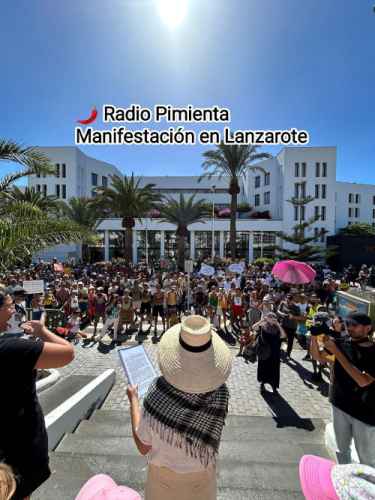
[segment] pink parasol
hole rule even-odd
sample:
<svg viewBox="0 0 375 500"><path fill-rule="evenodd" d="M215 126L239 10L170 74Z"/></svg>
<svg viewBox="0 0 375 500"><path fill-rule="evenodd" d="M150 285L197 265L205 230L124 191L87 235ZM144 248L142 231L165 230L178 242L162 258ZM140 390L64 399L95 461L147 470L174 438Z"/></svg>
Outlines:
<svg viewBox="0 0 375 500"><path fill-rule="evenodd" d="M289 260L287 261L279 262L275 264L272 271L275 276L279 279L285 282L289 283L300 284L307 283L313 280L316 274L316 272L308 265L302 262Z"/></svg>

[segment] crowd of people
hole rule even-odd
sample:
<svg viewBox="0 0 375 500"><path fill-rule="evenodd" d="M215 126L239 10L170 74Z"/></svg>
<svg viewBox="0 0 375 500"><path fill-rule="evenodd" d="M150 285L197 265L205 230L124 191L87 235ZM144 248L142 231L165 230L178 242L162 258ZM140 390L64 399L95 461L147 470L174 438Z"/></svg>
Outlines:
<svg viewBox="0 0 375 500"><path fill-rule="evenodd" d="M311 282L300 285L285 283L272 273L271 265L266 261L261 267L243 262L241 273L232 273L218 267L207 277L198 266L192 274L169 270L149 269L143 266L119 266L103 263L87 266L81 264L71 265L69 273L54 266L58 262L11 269L0 280L0 376L5 411L0 412L0 457L19 475L18 483L8 485L8 495L0 499L28 500L35 489L49 477L47 438L43 416L35 391L35 369L65 366L75 357L72 342L85 335L83 325L94 324L93 341L102 340L109 326L113 324L115 340L121 330L137 323L141 331L145 322L156 334L159 316L164 329L158 348L158 362L162 375L151 384L142 409L138 407L137 387L128 386L134 439L139 451L149 457L146 499L193 498L196 486L201 487L202 499L213 500L216 496L216 479L221 430L228 412L228 390L226 384L232 365L231 352L217 333L228 332L239 340L240 348L236 356L257 356L257 374L260 392L264 393L268 383L277 397L280 384L281 343L286 342L285 362L292 363L294 342L306 343L307 353L301 358L305 362L312 361L311 378L320 384L324 368L329 364L330 392L338 461L343 464L351 464L350 444L353 437L361 463L375 468L375 345L372 340L371 318L361 311L353 311L342 318L335 313L335 295L341 284L332 275L329 268L316 268L316 278ZM68 316L67 340L51 333L45 326L45 312L49 309L59 309ZM27 294L24 288L24 281L43 280L44 294ZM2 475L12 477L5 465L0 468L0 490L2 494ZM32 307L35 320L27 321L27 307ZM305 495L310 486L300 476ZM80 500L92 498L81 493ZM100 321L103 325L99 334L97 329ZM124 488L111 483L113 489ZM109 484L111 479L101 479Z"/></svg>

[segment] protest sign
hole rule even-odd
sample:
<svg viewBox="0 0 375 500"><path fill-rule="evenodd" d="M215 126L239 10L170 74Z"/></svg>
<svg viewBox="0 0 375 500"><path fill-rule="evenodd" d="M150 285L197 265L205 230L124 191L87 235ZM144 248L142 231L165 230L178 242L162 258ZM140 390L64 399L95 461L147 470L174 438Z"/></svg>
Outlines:
<svg viewBox="0 0 375 500"><path fill-rule="evenodd" d="M42 280L35 280L31 281L23 281L23 288L26 292L27 294L44 293L44 281Z"/></svg>

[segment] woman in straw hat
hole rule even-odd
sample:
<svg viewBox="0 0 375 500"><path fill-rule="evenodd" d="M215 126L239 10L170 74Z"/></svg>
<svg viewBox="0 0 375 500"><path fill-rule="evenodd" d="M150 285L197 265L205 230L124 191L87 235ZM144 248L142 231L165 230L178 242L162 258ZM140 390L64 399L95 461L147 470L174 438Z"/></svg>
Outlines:
<svg viewBox="0 0 375 500"><path fill-rule="evenodd" d="M232 365L232 356L227 346L211 328L209 321L203 317L195 315L188 317L180 324L174 326L166 332L158 347L158 362L162 375L152 382L147 392L141 412L138 407L138 389L128 384L127 393L130 400L133 434L138 449L142 455L148 454L148 471L145 496L147 500L188 500L198 498L202 500L216 500L216 479L218 455L222 429L228 412L229 392L225 383L230 373Z"/></svg>

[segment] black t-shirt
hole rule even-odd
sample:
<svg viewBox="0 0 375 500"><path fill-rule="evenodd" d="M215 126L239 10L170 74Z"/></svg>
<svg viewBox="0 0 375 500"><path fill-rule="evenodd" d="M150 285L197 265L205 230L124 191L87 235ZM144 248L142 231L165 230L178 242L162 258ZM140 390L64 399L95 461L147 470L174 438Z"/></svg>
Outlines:
<svg viewBox="0 0 375 500"><path fill-rule="evenodd" d="M44 347L44 343L39 341L23 339L2 339L0 343L0 389L1 399L0 422L0 458L11 465L15 463L20 464L20 461L26 464L29 459L46 456L49 451L45 449L46 433L43 413L37 398L35 381L36 373L34 367Z"/></svg>
<svg viewBox="0 0 375 500"><path fill-rule="evenodd" d="M333 383L331 389L331 403L336 407L353 417L371 426L375 426L375 410L361 400L362 390L355 381L346 371L336 359L334 366L334 372ZM366 347L351 340L351 338L347 338L343 340L338 339L334 341L336 345L349 361L357 368L375 378L375 343L370 347Z"/></svg>

